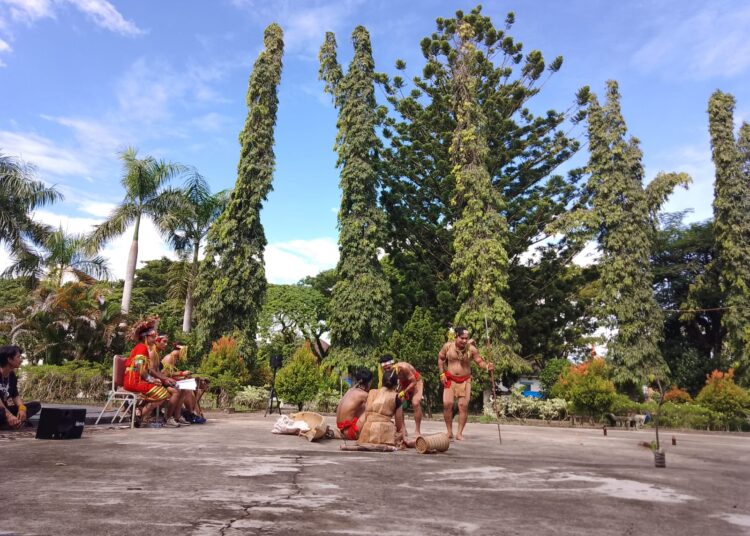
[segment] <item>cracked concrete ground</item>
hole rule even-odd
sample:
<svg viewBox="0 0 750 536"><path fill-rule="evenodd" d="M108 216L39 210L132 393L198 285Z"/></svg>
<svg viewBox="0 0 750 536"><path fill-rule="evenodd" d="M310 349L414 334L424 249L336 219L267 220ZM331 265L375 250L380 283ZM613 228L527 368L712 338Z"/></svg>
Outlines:
<svg viewBox="0 0 750 536"><path fill-rule="evenodd" d="M420 455L413 450L394 453L343 452L335 440L310 443L298 437L270 434L275 417L256 414L214 414L206 425L171 429L87 429L82 440L40 441L21 433L12 440L0 440L2 479L0 489L0 535L127 535L374 534L381 536L412 534L494 535L606 535L643 534L718 535L750 534L750 436L746 434L664 433L667 444L674 434L678 445L667 445L667 469L654 469L652 452L638 443L653 439L653 431L609 431L607 438L597 429L502 426L502 445L495 425L468 424L466 442L453 442L446 454ZM431 421L422 426L426 434L445 430L441 422Z"/></svg>

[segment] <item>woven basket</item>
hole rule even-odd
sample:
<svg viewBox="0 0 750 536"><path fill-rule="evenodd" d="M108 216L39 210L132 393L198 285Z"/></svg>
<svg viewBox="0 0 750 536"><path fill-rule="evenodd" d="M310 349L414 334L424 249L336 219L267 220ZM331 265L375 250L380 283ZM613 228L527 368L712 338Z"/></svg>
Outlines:
<svg viewBox="0 0 750 536"><path fill-rule="evenodd" d="M445 433L440 433L424 436L420 435L415 439L415 449L421 454L426 454L438 452L444 452L448 450L450 443L450 437Z"/></svg>

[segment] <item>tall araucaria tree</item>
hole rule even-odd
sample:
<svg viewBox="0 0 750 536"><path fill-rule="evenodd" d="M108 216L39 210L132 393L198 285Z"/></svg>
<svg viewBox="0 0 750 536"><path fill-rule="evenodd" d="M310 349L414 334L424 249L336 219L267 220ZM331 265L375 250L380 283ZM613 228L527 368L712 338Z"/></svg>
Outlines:
<svg viewBox="0 0 750 536"><path fill-rule="evenodd" d="M407 322L415 305L429 308L440 323L451 323L458 307L449 275L452 269L455 227L462 206L452 203L457 193L453 158L449 153L457 126L452 91L455 72L452 65L461 45L457 32L459 25L469 24L474 32L466 39L475 49L473 98L484 119L478 127L488 149L483 160L494 188L503 200L502 211L508 230L504 239L509 265L518 265L528 249L545 240L544 227L577 198L580 175L572 172L567 178L554 174L556 168L570 158L579 148L571 122L576 124L583 117L587 88L580 90L577 101L561 112L550 109L537 117L530 109L548 79L562 67L562 56L547 62L539 50L527 50L509 33L516 17L510 12L503 23L497 25L477 7L466 13L459 11L452 18L438 18L435 31L420 42L425 63L409 85L406 76L378 77L393 109L383 133L390 143L384 154L382 204L387 213L389 233L386 246L389 262L393 267L394 315L398 323ZM527 269L510 270L512 289L527 285ZM566 268L561 261L557 273L555 277L565 277ZM406 71L406 63L398 59L396 69ZM566 244L557 244L556 250L565 250Z"/></svg>
<svg viewBox="0 0 750 536"><path fill-rule="evenodd" d="M145 217L150 217L157 227L161 228L163 219L174 209L178 201L179 193L175 190L165 186L172 178L185 170L184 166L159 160L149 156L142 159L137 158L137 149L129 148L120 154L124 172L121 182L125 190L125 197L104 222L96 226L88 240L91 254L110 240L125 233L129 226L134 225L134 230L126 270L121 308L122 314L128 314L130 305L139 248L139 234L141 221Z"/></svg>
<svg viewBox="0 0 750 536"><path fill-rule="evenodd" d="M451 279L456 285L460 306L455 318L455 324L468 327L477 336L484 334L483 340L491 340L495 360L504 358L510 366L517 351L513 311L503 296L508 286L508 256L507 252L508 226L503 213L505 205L500 193L492 187L492 181L486 166L488 154L487 140L482 127L486 120L477 101L477 88L480 64L474 42L474 28L467 22L460 22L456 29L456 54L448 58L452 74L452 103L456 119L450 152L455 180L455 194L453 205L458 212L453 243L455 253L453 257Z"/></svg>
<svg viewBox="0 0 750 536"><path fill-rule="evenodd" d="M264 34L264 49L258 56L249 79L247 98L248 113L244 128L240 134L241 149L237 179L228 204L207 235L205 258L201 264L196 290L197 306L197 342L204 349L223 335L235 334L245 356L254 358L258 316L261 310L267 285L263 257L267 242L260 218L263 203L271 190L275 159L273 148L278 105L277 89L281 79L283 48L283 32L278 24L273 23L266 28Z"/></svg>
<svg viewBox="0 0 750 536"><path fill-rule="evenodd" d="M332 357L341 359L342 363L369 357L387 333L391 319L391 303L390 288L377 257L377 250L384 244L385 216L377 204L378 175L377 171L380 143L376 133L378 111L374 91L374 65L369 34L364 27L358 26L353 33L354 56L345 75L337 61L335 35L329 32L320 51L320 78L325 81L325 91L331 94L339 115L337 123L338 131L335 147L338 154L337 165L341 168L340 181L342 196L338 218L340 259L337 266L338 280L333 289L329 317L332 339Z"/></svg>
<svg viewBox="0 0 750 536"><path fill-rule="evenodd" d="M730 95L717 90L710 98L708 108L712 155L716 171L714 207L714 229L720 289L724 295L723 305L726 309L722 317L723 342L722 346L723 360L739 367L739 380L743 383L750 383L750 126L745 123L741 126L739 140L735 141L733 115L736 100Z"/></svg>
<svg viewBox="0 0 750 536"><path fill-rule="evenodd" d="M591 96L588 131L590 156L588 167L590 175L586 188L590 198L590 207L577 209L558 221L558 227L577 228L583 237L587 235L597 238L601 252L599 264L601 281L599 298L601 321L615 333L607 345L607 355L615 366L615 379L620 385L636 387L667 377L668 368L660 352L659 345L663 338L664 316L654 297L650 261L656 229L656 217L658 210L677 185L689 183L690 177L683 173L660 173L644 188L644 172L639 141L635 138L626 139L627 128L621 113L618 86L615 81L608 81L606 104L601 107L595 96Z"/></svg>

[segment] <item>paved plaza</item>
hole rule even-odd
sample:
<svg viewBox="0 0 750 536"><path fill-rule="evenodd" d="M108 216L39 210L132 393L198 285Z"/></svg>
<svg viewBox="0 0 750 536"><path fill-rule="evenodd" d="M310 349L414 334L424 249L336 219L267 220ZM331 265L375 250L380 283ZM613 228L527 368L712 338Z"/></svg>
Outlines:
<svg viewBox="0 0 750 536"><path fill-rule="evenodd" d="M394 453L340 452L338 440L309 443L299 437L270 434L275 417L258 414L214 414L207 424L175 429L111 429L87 426L82 440L38 441L24 433L0 438L3 462L0 492L0 535L261 535L370 534L402 536L408 534L493 535L719 535L750 534L750 435L665 432L667 469L655 469L652 452L639 443L653 439L653 430L610 430L606 438L600 429L502 425L502 445L495 424L468 424L466 442L453 442L445 454L422 455L413 450ZM430 421L423 426L425 434L444 431L442 422ZM413 421L406 422L413 434Z"/></svg>

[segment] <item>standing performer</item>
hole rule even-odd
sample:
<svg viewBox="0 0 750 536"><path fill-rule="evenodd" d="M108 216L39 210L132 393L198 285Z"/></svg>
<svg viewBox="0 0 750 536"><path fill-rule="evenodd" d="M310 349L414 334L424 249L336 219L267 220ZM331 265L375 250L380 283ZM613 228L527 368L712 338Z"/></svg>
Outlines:
<svg viewBox="0 0 750 536"><path fill-rule="evenodd" d="M399 396L402 400L409 400L413 406L416 429L416 436L421 435L420 426L421 428L422 414L421 403L423 396L424 383L419 372L410 364L406 362L401 362L395 363L392 356L385 354L380 359L380 364L385 372L394 371L398 377L399 387Z"/></svg>
<svg viewBox="0 0 750 536"><path fill-rule="evenodd" d="M463 432L468 416L468 407L471 394L471 361L476 362L478 366L488 371L494 370L494 365L486 361L480 356L476 346L470 342L468 330L464 327L455 328L456 339L444 345L438 355L438 366L441 380L444 387L443 395L444 417L449 437L453 437L452 428L454 399L458 399L459 421L456 440L464 440Z"/></svg>
<svg viewBox="0 0 750 536"><path fill-rule="evenodd" d="M336 415L337 427L340 434L341 438L352 440L358 439L361 428L361 418L364 413L372 379L372 373L366 369L359 369L354 376L354 384L343 396L338 405Z"/></svg>

